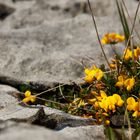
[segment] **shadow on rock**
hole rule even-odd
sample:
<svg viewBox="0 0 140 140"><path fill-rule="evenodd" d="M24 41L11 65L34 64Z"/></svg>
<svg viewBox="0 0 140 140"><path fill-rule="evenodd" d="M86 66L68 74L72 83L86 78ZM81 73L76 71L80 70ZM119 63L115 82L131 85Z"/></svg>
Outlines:
<svg viewBox="0 0 140 140"><path fill-rule="evenodd" d="M0 4L0 20L4 20L4 19L15 11L15 9L7 6L3 4Z"/></svg>

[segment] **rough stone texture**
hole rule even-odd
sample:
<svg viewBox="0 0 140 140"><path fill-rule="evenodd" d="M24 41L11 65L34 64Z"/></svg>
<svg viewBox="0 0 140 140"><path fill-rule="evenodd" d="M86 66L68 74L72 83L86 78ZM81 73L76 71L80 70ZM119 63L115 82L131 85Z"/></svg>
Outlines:
<svg viewBox="0 0 140 140"><path fill-rule="evenodd" d="M65 140L72 140L70 139L77 140L106 140L104 133L103 134L104 130L103 126L84 126L72 128L71 127L67 127L59 131L54 131L47 129L46 128L33 125L22 123L18 123L11 121L0 121L0 140L22 140L27 139L25 140L30 140L31 138L35 140L47 140L45 139L58 140L60 139ZM116 130L116 134L121 136L121 130L117 129L119 130ZM124 132L128 135L129 132L127 131ZM139 140L139 137L136 139ZM119 137L118 140L120 140ZM20 133L19 131L20 129Z"/></svg>
<svg viewBox="0 0 140 140"><path fill-rule="evenodd" d="M16 8L16 12L5 21L3 25L3 22L1 25L2 27L11 28L19 28L30 27L35 26L44 22L44 20L51 21L58 21L74 17L80 14L87 13L85 14L89 14L90 13L88 7L87 0L77 0L73 1L65 0L58 0L60 1L54 0L28 0L18 1L14 3L13 4L12 0L4 0L6 1L1 0L0 2L3 3L7 4L15 8ZM118 14L115 2L115 0L101 1L103 0L90 0L94 13L94 15L98 17L109 16L111 19L118 18ZM130 12L130 16L133 18L137 6L137 2L135 1L129 0L125 0L126 4L127 7ZM116 23L113 21L112 21L112 22Z"/></svg>
<svg viewBox="0 0 140 140"><path fill-rule="evenodd" d="M80 126L92 125L96 122L95 121L94 119L85 119L83 118L70 115L58 110L43 106L23 106L19 105L17 99L12 95L19 94L17 90L11 87L4 85L0 85L0 120L13 120L17 122L26 122L31 124L35 124L59 130L65 127L69 126L73 127Z"/></svg>
<svg viewBox="0 0 140 140"><path fill-rule="evenodd" d="M75 140L80 140L78 139L83 140L106 140L104 133L104 129L103 126L82 126L80 127L70 128L68 127L58 132L60 134L64 134L68 137L66 138L71 138Z"/></svg>
<svg viewBox="0 0 140 140"><path fill-rule="evenodd" d="M23 107L19 105L18 104L19 101L14 97L14 94L18 94L20 92L15 89L9 86L5 85L0 85L0 120L5 120L13 118L26 118L34 115L38 110L38 108L34 109L28 108Z"/></svg>
<svg viewBox="0 0 140 140"><path fill-rule="evenodd" d="M1 132L0 140L22 140L27 139L25 140L30 140L31 138L35 140L44 140L52 138L50 139L53 140L60 140L58 139L67 140L72 140L70 139L77 140L97 140L105 140L105 137L103 133L103 127L98 125L96 130L94 126L88 127L90 126L84 127L70 128L68 127L60 131L54 131L40 127L27 124L21 123L17 123L9 121L5 121L7 122L0 122L0 134ZM20 133L19 131L20 129Z"/></svg>
<svg viewBox="0 0 140 140"><path fill-rule="evenodd" d="M0 36L0 63L1 67L0 71L1 75L9 76L13 78L17 78L18 80L29 81L34 81L53 82L60 82L65 83L71 80L76 81L78 77L83 77L83 67L82 63L88 66L94 63L98 65L106 62L101 52L94 28L92 22L91 16L89 14L86 2L85 0L78 0L74 1L64 0L56 1L58 0L35 0L19 1L13 2L9 0L3 1L1 0L0 2L7 4L16 9L15 12L8 17L1 23ZM114 7L114 1L111 0L107 1L97 0L99 1L94 0L90 2L95 10L96 19L100 35L100 37L105 33L114 31L122 33L121 25L120 25L118 17L116 13L116 9ZM128 9L132 6L130 14L134 14L137 5L137 1L127 0ZM105 49L109 59L111 58L112 54L111 48L107 47ZM122 51L122 44L116 49Z"/></svg>
<svg viewBox="0 0 140 140"><path fill-rule="evenodd" d="M0 130L0 140L26 140L24 139L29 140L33 139L36 140L44 140L49 139L51 138L52 140L65 139L65 137L60 135L57 133L51 130L43 128L44 127L39 127L27 124L21 123L17 123L9 121L7 122L1 122L0 125L1 125Z"/></svg>
<svg viewBox="0 0 140 140"><path fill-rule="evenodd" d="M70 19L56 23L55 22L51 23L51 24L47 22L38 26L32 28L28 28L15 30L1 30L0 39L0 48L1 54L0 59L1 67L0 72L4 75L14 77L20 80L31 81L41 81L66 82L70 80L75 80L82 76L83 71L82 61L87 65L95 63L97 64L105 63L105 61L98 43L97 38L93 38L96 36L92 26L91 17L86 15L82 15L73 19ZM104 21L104 25L110 26L111 31L113 25L108 23L109 19L105 18L99 18L97 20L99 27L100 34L104 34L106 32L105 27L101 26ZM115 30L119 30L119 25L116 24ZM106 52L110 55L109 48L106 48ZM94 60L89 61L90 56ZM4 55L9 51L8 55Z"/></svg>
<svg viewBox="0 0 140 140"><path fill-rule="evenodd" d="M19 94L17 90L9 86L4 85L0 85L0 107L1 105L0 112L0 140L5 140L3 139L12 140L18 140L27 139L27 140L31 138L37 140L35 139L43 140L51 137L52 140L63 139L67 140L74 139L74 140L79 139L79 138L82 133L82 140L94 139L95 137L98 138L99 133L97 132L102 132L102 137L100 133L100 137L104 138L105 137L103 133L102 128L96 129L97 130L96 135L97 133L97 136L92 134L91 131L96 128L93 126L89 127L85 127L88 125L92 125L95 121L91 119L83 119L83 118L70 115L58 110L45 107L34 106L30 107L24 107L17 104L17 99L12 95ZM39 126L42 126L47 127L52 129L61 130L56 132ZM72 129L67 126L73 127L77 127L78 133L74 133L75 129ZM69 134L70 130L74 134L72 135ZM24 123L19 123L22 122L26 122L26 124ZM62 129L66 127L68 127L66 129ZM38 126L33 126L35 125L40 125ZM84 127L79 127L79 126L83 126Z"/></svg>
<svg viewBox="0 0 140 140"><path fill-rule="evenodd" d="M106 62L101 52L92 21L86 0L33 0L0 0L0 4L5 4L3 9L1 8L2 17L6 12L6 15L0 23L0 83L7 84L16 87L22 84L31 81L36 83L32 85L40 84L38 86L47 85L48 87L53 83L68 83L70 80L75 81L80 77L80 83L83 76L83 67L91 65L95 63L99 65ZM51 137L51 139L71 139L76 140L105 139L103 132L103 126L84 126L91 124L91 120L88 120L66 114L64 112L45 107L44 111L40 112L40 106L36 107L22 106L18 105L18 100L13 97L14 94L18 94L19 91L9 86L4 85L0 85L0 121L0 140L7 140L38 139L43 140ZM91 4L95 14L100 36L108 32L117 32L122 33L122 29L119 20L115 6L115 0L91 0ZM125 0L132 19L133 19L138 2L131 0ZM54 132L43 127L35 126L33 124L46 126L43 121L55 125L52 129L58 129L61 131ZM109 60L113 54L111 49L107 46L105 50ZM118 46L117 50L121 53L123 49L122 44ZM137 31L139 31L139 23L137 20ZM14 121L5 121L11 119ZM27 122L22 124L19 122Z"/></svg>

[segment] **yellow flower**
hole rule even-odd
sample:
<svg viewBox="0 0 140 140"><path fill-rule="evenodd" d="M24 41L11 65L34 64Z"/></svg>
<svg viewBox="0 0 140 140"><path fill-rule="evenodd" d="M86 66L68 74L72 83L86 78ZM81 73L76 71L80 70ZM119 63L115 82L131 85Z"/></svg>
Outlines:
<svg viewBox="0 0 140 140"><path fill-rule="evenodd" d="M101 103L100 101L99 104L100 108L104 109L106 113L107 111L108 113L108 107L107 98L103 98L105 99L102 99Z"/></svg>
<svg viewBox="0 0 140 140"><path fill-rule="evenodd" d="M105 123L108 127L110 124L110 120L106 120Z"/></svg>
<svg viewBox="0 0 140 140"><path fill-rule="evenodd" d="M140 117L140 111L135 111L132 116L135 117Z"/></svg>
<svg viewBox="0 0 140 140"><path fill-rule="evenodd" d="M116 64L111 63L110 65L109 63L110 68L112 69L116 69Z"/></svg>
<svg viewBox="0 0 140 140"><path fill-rule="evenodd" d="M107 97L106 93L102 90L100 90L100 94L102 98L106 98Z"/></svg>
<svg viewBox="0 0 140 140"><path fill-rule="evenodd" d="M119 76L118 78L118 82L116 84L117 87L122 87L124 84L124 77L123 76Z"/></svg>
<svg viewBox="0 0 140 140"><path fill-rule="evenodd" d="M105 35L101 40L102 44L115 44L119 42L123 42L125 39L125 37L121 35L114 33L107 33L109 34L105 34Z"/></svg>
<svg viewBox="0 0 140 140"><path fill-rule="evenodd" d="M95 66L92 67L94 68L88 69L86 68L84 72L85 72L86 75L84 80L89 83L92 83L96 78L99 82L100 81L104 74L100 69Z"/></svg>
<svg viewBox="0 0 140 140"><path fill-rule="evenodd" d="M105 96L101 101L100 103L99 101L99 104L100 108L101 108L107 112L111 110L113 112L117 111L116 110L116 106L122 107L120 106L122 106L124 102L118 94L114 94L111 96L107 96L109 97Z"/></svg>
<svg viewBox="0 0 140 140"><path fill-rule="evenodd" d="M114 97L116 101L115 102L116 105L120 107L122 106L124 102L121 98L120 95L116 94L113 94L113 98Z"/></svg>
<svg viewBox="0 0 140 140"><path fill-rule="evenodd" d="M85 69L85 71L84 71L86 75L85 77L85 81L89 83L92 83L94 79L95 73L96 72L92 69Z"/></svg>
<svg viewBox="0 0 140 140"><path fill-rule="evenodd" d="M30 94L32 93L29 91L27 91L24 93L25 97L22 101L24 103L30 102L31 100L32 103L36 101L36 96Z"/></svg>
<svg viewBox="0 0 140 140"><path fill-rule="evenodd" d="M95 109L98 109L99 107L99 102L97 100L93 105Z"/></svg>
<svg viewBox="0 0 140 140"><path fill-rule="evenodd" d="M135 80L132 76L132 78L129 78L124 81L124 85L129 92L133 87L135 84Z"/></svg>
<svg viewBox="0 0 140 140"><path fill-rule="evenodd" d="M132 51L132 49L131 51L128 47L126 50L125 48L124 55L124 60L128 60L132 59L133 54ZM140 53L140 48L138 46L135 50L134 48L134 59L137 60L139 59Z"/></svg>
<svg viewBox="0 0 140 140"><path fill-rule="evenodd" d="M133 97L129 97L127 100L127 109L130 111L132 111L134 108L136 102L134 98Z"/></svg>
<svg viewBox="0 0 140 140"><path fill-rule="evenodd" d="M124 60L128 60L132 58L132 52L128 47L126 50L125 48L124 55Z"/></svg>
<svg viewBox="0 0 140 140"><path fill-rule="evenodd" d="M96 68L95 78L99 81L100 81L104 74L103 71L99 70L101 69Z"/></svg>
<svg viewBox="0 0 140 140"><path fill-rule="evenodd" d="M140 53L140 48L138 46L135 50L134 48L134 59L137 60L139 59Z"/></svg>
<svg viewBox="0 0 140 140"><path fill-rule="evenodd" d="M120 88L124 86L124 88L125 86L127 90L130 91L133 87L135 85L135 81L134 77L130 78L129 78L125 80L125 77L123 76L119 76L118 79L118 81L115 86L120 87Z"/></svg>
<svg viewBox="0 0 140 140"><path fill-rule="evenodd" d="M140 117L140 98L137 103L133 97L129 97L127 100L127 108L129 111L133 111L135 112L131 115L134 117Z"/></svg>
<svg viewBox="0 0 140 140"><path fill-rule="evenodd" d="M107 99L108 106L109 110L113 110L111 111L115 112L115 105L116 101L114 97L113 96L109 96Z"/></svg>

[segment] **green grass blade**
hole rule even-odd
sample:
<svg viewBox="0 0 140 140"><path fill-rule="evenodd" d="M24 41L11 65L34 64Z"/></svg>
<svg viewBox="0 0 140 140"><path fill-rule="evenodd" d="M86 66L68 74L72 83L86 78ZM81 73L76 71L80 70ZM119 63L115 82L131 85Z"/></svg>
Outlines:
<svg viewBox="0 0 140 140"><path fill-rule="evenodd" d="M121 23L123 27L124 33L126 40L126 42L129 40L130 32L127 20L125 14L124 9L122 5L122 3L121 3L117 0L116 1L116 3L119 15L121 22Z"/></svg>

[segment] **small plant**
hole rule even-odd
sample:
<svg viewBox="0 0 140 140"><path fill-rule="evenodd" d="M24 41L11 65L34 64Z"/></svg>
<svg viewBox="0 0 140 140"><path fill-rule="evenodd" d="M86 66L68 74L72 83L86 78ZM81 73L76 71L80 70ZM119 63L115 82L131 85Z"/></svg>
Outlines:
<svg viewBox="0 0 140 140"><path fill-rule="evenodd" d="M103 64L100 68L94 65L90 68L85 68L84 72L85 74L84 79L85 83L79 86L78 90L73 89L73 90L67 87L67 93L62 93L66 91L61 89L60 92L63 98L63 104L60 100L59 104L57 101L58 100L52 101L38 97L38 96L47 92L40 93L32 96L30 91L25 91L25 97L22 101L25 103L31 102L33 103L39 99L45 100L45 104L49 102L53 103L52 107L58 108L67 112L71 114L81 116L85 118L96 118L96 124L103 124L106 128L105 133L110 140L114 140L116 135L112 127L114 126L112 119L113 117L124 116L120 117L124 123L120 124L120 128L123 124L121 139L126 139L123 128L127 127L130 131L132 126L135 130L132 135L129 139L135 140L140 133L140 127L139 129L140 123L140 47L137 45L133 45L132 36L137 15L138 9L139 9L140 1L136 13L136 14L131 31L125 15L125 12L123 7L124 1L121 4L119 0L116 0L116 4L118 9L118 11L124 32L124 36L117 33L111 33L105 34L101 40L100 40L97 27L93 13L92 18L94 23L97 36L102 52L108 65L107 69ZM114 57L110 63L105 54L103 47L107 47L104 45L109 45L113 49L117 43L125 41L125 48L123 53L120 57L114 49ZM92 10L90 5L90 1L88 0L89 7L92 13ZM57 88L60 88L59 85ZM127 123L124 122L127 121Z"/></svg>

